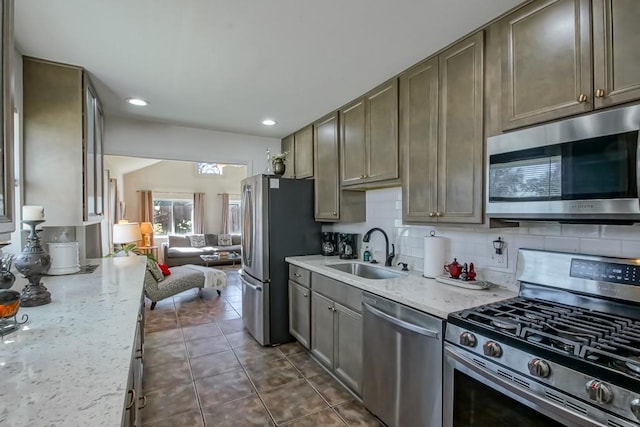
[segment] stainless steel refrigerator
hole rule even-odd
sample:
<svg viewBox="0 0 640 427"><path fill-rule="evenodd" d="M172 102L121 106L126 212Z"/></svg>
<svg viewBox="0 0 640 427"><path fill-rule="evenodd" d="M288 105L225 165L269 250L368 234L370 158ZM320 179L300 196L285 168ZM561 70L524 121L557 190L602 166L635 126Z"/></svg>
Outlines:
<svg viewBox="0 0 640 427"><path fill-rule="evenodd" d="M242 270L240 276L242 284L242 314L244 324L253 337L262 345L271 345L293 341L293 337L289 333L288 302L288 269L284 257L291 256L315 254L320 253L320 224L314 221L314 204L313 181L287 179L264 175L257 175L243 180L241 205L242 215Z"/></svg>

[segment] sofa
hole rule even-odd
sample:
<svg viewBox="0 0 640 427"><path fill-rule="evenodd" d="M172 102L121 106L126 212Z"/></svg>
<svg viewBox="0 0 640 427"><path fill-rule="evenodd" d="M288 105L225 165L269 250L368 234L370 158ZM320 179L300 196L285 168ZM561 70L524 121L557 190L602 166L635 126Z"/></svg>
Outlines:
<svg viewBox="0 0 640 427"><path fill-rule="evenodd" d="M231 245L219 245L219 234L204 234L204 235L169 235L167 241L162 243L162 248L164 263L170 267L188 264L205 265L205 263L200 257L200 255L206 255L223 254L218 260L213 260L206 262L209 266L233 263L238 260L223 256L233 252L239 255L241 250L241 236L237 235L231 235ZM200 245L196 246L192 246L192 242L198 242ZM204 238L204 246L199 246L203 244L202 237Z"/></svg>

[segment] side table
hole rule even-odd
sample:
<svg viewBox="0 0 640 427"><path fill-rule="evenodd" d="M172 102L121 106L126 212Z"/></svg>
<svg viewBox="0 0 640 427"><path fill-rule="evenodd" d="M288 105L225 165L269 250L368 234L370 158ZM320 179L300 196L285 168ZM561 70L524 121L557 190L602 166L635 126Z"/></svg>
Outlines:
<svg viewBox="0 0 640 427"><path fill-rule="evenodd" d="M136 248L140 253L145 254L151 254L156 258L154 259L159 260L158 255L158 246L140 246Z"/></svg>

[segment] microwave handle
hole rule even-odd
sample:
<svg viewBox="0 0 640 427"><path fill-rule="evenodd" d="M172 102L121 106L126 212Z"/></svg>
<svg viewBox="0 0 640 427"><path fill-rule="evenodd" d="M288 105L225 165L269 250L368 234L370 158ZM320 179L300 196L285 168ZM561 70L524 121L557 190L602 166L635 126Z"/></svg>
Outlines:
<svg viewBox="0 0 640 427"><path fill-rule="evenodd" d="M635 164L636 172L636 192L640 193L640 131L639 129L638 134L638 139L636 147L636 166ZM639 193L638 196L638 201L640 207L640 194Z"/></svg>

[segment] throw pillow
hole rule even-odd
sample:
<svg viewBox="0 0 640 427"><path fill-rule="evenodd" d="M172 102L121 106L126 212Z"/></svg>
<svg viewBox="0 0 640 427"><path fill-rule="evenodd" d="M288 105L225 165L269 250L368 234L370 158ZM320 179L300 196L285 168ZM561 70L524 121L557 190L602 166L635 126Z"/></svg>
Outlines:
<svg viewBox="0 0 640 427"><path fill-rule="evenodd" d="M164 279L164 275L157 262L150 259L147 259L147 269L156 281L160 282Z"/></svg>
<svg viewBox="0 0 640 427"><path fill-rule="evenodd" d="M206 245L204 234L197 234L193 235L188 236L191 243L191 247L195 248L199 248L207 246Z"/></svg>
<svg viewBox="0 0 640 427"><path fill-rule="evenodd" d="M232 239L231 234L219 234L218 237L218 245L221 246L228 246L232 245Z"/></svg>
<svg viewBox="0 0 640 427"><path fill-rule="evenodd" d="M170 275L171 273L170 269L169 269L168 265L164 264L158 263L158 265L162 272L165 277Z"/></svg>

